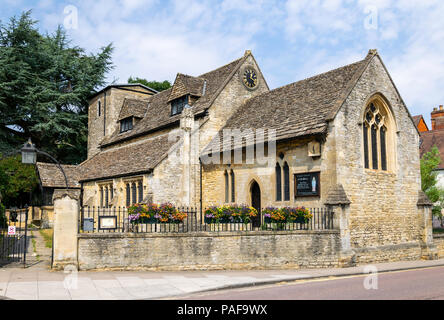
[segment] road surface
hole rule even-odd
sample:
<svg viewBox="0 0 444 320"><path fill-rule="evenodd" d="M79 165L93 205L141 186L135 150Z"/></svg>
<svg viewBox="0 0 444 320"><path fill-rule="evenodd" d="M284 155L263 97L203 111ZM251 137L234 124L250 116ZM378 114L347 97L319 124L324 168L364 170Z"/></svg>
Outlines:
<svg viewBox="0 0 444 320"><path fill-rule="evenodd" d="M182 299L205 300L303 300L309 299L320 300L329 300L333 299L346 300L354 299L361 300L373 299L380 300L387 300L398 299L405 300L409 299L422 300L444 300L444 267L434 267L430 268L409 270L377 274L358 276L301 281L266 286L237 289L203 293L188 296Z"/></svg>

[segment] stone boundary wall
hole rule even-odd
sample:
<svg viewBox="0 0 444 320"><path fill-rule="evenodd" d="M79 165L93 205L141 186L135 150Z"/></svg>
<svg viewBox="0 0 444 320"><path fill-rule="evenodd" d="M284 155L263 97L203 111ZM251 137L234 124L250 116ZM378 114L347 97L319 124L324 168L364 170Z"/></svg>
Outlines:
<svg viewBox="0 0 444 320"><path fill-rule="evenodd" d="M226 232L214 233L205 232L189 234L126 234L120 233L98 234L78 234L78 261L80 270L109 269L132 270L136 269L157 270L210 270L233 269L275 269L336 267L340 266L339 260L341 244L339 231L335 230L315 231L303 231L267 232L263 231L247 232Z"/></svg>
<svg viewBox="0 0 444 320"><path fill-rule="evenodd" d="M434 245L435 245L437 250L438 258L444 258L444 234L434 234L433 237Z"/></svg>
<svg viewBox="0 0 444 320"><path fill-rule="evenodd" d="M404 243L400 244L386 245L376 247L356 248L351 248L354 252L354 261L357 265L361 265L371 263L393 262L398 261L408 261L417 260L421 259L422 255L422 248L420 243L421 242L418 241L414 242Z"/></svg>

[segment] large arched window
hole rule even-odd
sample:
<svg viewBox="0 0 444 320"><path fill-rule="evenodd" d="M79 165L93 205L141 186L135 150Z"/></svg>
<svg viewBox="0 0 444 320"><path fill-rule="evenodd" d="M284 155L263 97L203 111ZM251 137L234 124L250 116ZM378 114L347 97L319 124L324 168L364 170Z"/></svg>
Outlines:
<svg viewBox="0 0 444 320"><path fill-rule="evenodd" d="M390 111L383 100L379 98L374 98L367 106L365 110L363 122L363 135L364 157L364 168L369 169L387 171L390 169L390 165L394 162L394 151L395 149L393 144L394 138L395 125Z"/></svg>

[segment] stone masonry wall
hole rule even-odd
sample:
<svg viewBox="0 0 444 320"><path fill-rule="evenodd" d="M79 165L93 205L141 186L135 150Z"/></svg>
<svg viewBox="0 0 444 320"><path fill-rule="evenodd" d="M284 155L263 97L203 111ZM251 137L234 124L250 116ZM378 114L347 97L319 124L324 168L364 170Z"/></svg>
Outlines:
<svg viewBox="0 0 444 320"><path fill-rule="evenodd" d="M304 267L339 267L338 256L340 244L338 231L295 231L289 232L221 233L171 234L80 234L78 238L79 266L80 270L97 269L135 269L139 268L157 270L198 270L227 269L263 269L267 268L286 269Z"/></svg>
<svg viewBox="0 0 444 320"><path fill-rule="evenodd" d="M433 238L434 241L433 241L435 245L437 250L438 258L444 258L444 235L440 234L441 235L434 235Z"/></svg>
<svg viewBox="0 0 444 320"><path fill-rule="evenodd" d="M112 134L119 128L118 117L125 98L140 99L146 99L153 93L141 87L136 87L138 92L123 90L116 88L111 88L96 96L89 102L88 119L88 159L100 151L99 146L100 142L104 139L105 135L108 136ZM101 116L98 115L98 102L101 101ZM104 125L106 125L106 130L104 133ZM106 95L106 106L105 103L105 93Z"/></svg>
<svg viewBox="0 0 444 320"><path fill-rule="evenodd" d="M203 168L203 191L204 207L225 204L225 180L224 173L226 169L229 174L232 169L235 175L235 203L251 205L251 198L250 189L253 180L257 182L261 190L261 207L274 206L280 207L289 206L324 207L323 202L327 195L329 188L333 180L332 171L327 169L329 153L323 150L321 157L314 158L308 157L308 144L312 139L302 139L278 143L276 150L275 160L265 165L245 163L245 149L243 153L244 164L231 164L205 165ZM313 172L318 172L321 171L321 197L301 197L295 198L294 175L298 173ZM276 201L276 188L275 165L278 161L283 169L284 162L288 163L290 171L290 201ZM229 185L230 204L231 202L231 179ZM284 158L280 159L277 155L284 153ZM284 181L282 173L282 186ZM282 190L282 200L284 200L283 194Z"/></svg>
<svg viewBox="0 0 444 320"><path fill-rule="evenodd" d="M388 252L386 246L401 245L407 245L421 240L421 228L423 216L421 212L417 207L418 193L420 188L419 149L419 136L406 108L391 82L379 58L375 57L343 105L333 124L333 132L336 142L337 181L343 185L345 191L351 202L350 209L350 236L352 249L377 248L386 248L382 251ZM385 97L395 118L398 132L394 134L394 151L389 144L387 154L394 153L395 159L392 168L387 171L378 171L364 168L363 149L362 120L367 101L374 93L380 93ZM384 260L396 260L396 256L386 253Z"/></svg>

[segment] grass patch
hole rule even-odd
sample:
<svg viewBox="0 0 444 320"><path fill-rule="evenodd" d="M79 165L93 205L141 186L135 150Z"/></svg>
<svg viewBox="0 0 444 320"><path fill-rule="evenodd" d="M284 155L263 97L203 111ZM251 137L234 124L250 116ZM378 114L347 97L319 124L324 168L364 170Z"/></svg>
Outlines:
<svg viewBox="0 0 444 320"><path fill-rule="evenodd" d="M33 236L33 232L31 230L32 241L33 251L35 255L36 253L36 258L38 262L40 260L40 256L37 253L36 245L36 241Z"/></svg>
<svg viewBox="0 0 444 320"><path fill-rule="evenodd" d="M52 248L52 247L53 229L40 229L39 231L43 238L44 238L45 242L45 246L48 248Z"/></svg>

